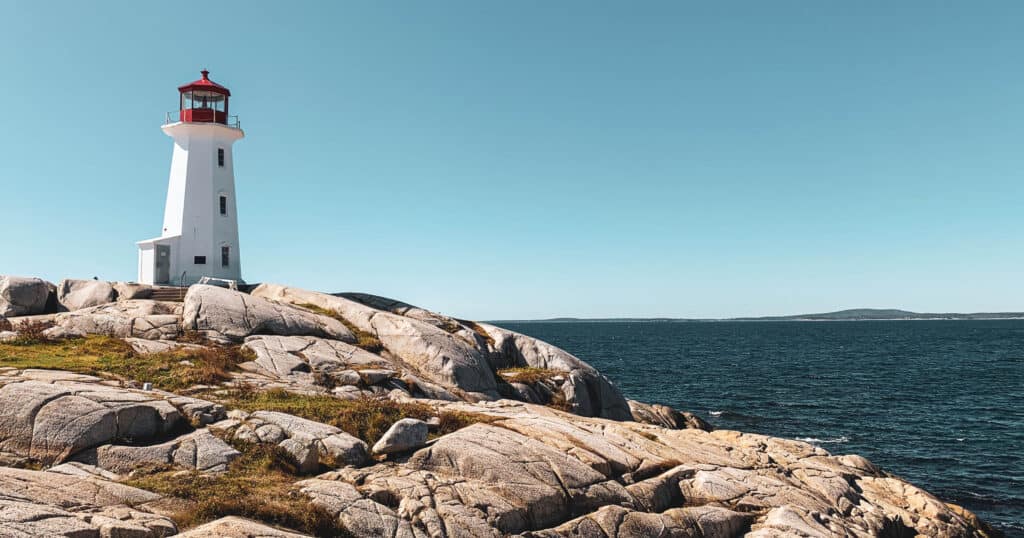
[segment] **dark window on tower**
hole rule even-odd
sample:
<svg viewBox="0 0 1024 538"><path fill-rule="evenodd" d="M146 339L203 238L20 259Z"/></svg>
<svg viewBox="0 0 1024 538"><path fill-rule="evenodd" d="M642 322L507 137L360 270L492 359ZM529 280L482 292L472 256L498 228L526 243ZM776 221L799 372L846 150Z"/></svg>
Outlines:
<svg viewBox="0 0 1024 538"><path fill-rule="evenodd" d="M229 267L230 263L230 247L226 246L222 246L221 250L222 264L223 267Z"/></svg>
<svg viewBox="0 0 1024 538"><path fill-rule="evenodd" d="M223 148L218 148L218 166L222 168L225 164L225 153Z"/></svg>
<svg viewBox="0 0 1024 538"><path fill-rule="evenodd" d="M194 259L194 264L198 265L202 265L206 264L206 256L195 256Z"/></svg>
<svg viewBox="0 0 1024 538"><path fill-rule="evenodd" d="M219 209L221 215L227 215L227 195L220 195L219 200Z"/></svg>

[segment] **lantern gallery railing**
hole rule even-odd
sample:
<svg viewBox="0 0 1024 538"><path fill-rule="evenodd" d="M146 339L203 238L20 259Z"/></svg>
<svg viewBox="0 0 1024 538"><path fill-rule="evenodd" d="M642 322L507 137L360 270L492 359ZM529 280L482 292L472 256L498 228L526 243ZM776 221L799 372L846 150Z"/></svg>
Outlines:
<svg viewBox="0 0 1024 538"><path fill-rule="evenodd" d="M197 123L220 123L236 129L241 129L239 115L222 116L223 112L216 112L211 109L190 109L188 110L178 110L170 111L165 114L165 120L164 124L176 123L180 121L184 121L183 112L191 113L189 121ZM203 111L209 114L209 119L214 121L204 121L205 117L201 119ZM224 118L226 121L215 121L220 118Z"/></svg>

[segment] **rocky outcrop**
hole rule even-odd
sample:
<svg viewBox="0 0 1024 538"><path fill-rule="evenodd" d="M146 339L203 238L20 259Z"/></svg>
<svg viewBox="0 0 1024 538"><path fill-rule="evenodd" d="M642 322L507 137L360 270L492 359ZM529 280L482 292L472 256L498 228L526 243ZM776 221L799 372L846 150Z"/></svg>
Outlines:
<svg viewBox="0 0 1024 538"><path fill-rule="evenodd" d="M596 416L618 420L631 420L632 416L629 406L619 390L603 375L586 363L561 349L542 341L488 324L478 324L491 339L492 358L496 368L521 367L532 367L565 372L568 379L562 386L565 399L574 413L584 416Z"/></svg>
<svg viewBox="0 0 1024 538"><path fill-rule="evenodd" d="M14 276L0 276L0 315L9 317L35 315L47 313L49 303L53 303L50 297L55 295L56 289L53 284L38 278L30 278Z"/></svg>
<svg viewBox="0 0 1024 538"><path fill-rule="evenodd" d="M640 538L665 535L666 530L679 530L675 535L686 537L722 537L741 536L752 518L750 515L723 508L709 506L685 508L672 508L660 513L641 512L618 506L605 506L592 513L577 518L551 529L526 533L525 536L532 538L543 538L589 536L600 536L622 538Z"/></svg>
<svg viewBox="0 0 1024 538"><path fill-rule="evenodd" d="M818 447L800 442L728 431L674 430L634 423L580 417L526 404L499 403L493 404L446 404L450 407L490 413L497 422L470 426L442 437L398 464L337 470L300 483L304 492L350 527L385 536L447 535L496 536L521 533L530 536L596 536L635 537L655 535L690 536L885 536L900 524L913 534L941 537L982 537L973 524L937 499L897 479L885 475L861 457L833 456Z"/></svg>
<svg viewBox="0 0 1024 538"><path fill-rule="evenodd" d="M149 512L146 507L160 499L160 495L95 477L75 476L61 473L0 467L0 534L6 537L23 538L46 536L89 537L126 537L155 538L175 534L178 528L169 518Z"/></svg>
<svg viewBox="0 0 1024 538"><path fill-rule="evenodd" d="M627 400L634 421L660 426L669 429L685 429L689 428L712 431L713 427L701 418L691 413L678 411L670 407L658 404L648 404L632 400Z"/></svg>
<svg viewBox="0 0 1024 538"><path fill-rule="evenodd" d="M351 343L355 342L355 335L340 322L332 318L288 305L277 303L235 291L208 285L196 285L189 288L184 301L183 328L196 331L214 340L239 343L250 335L279 335L283 336L304 335L320 336Z"/></svg>
<svg viewBox="0 0 1024 538"><path fill-rule="evenodd" d="M132 440L153 438L171 431L181 422L181 415L175 407L165 400L157 399L138 393L91 383L67 382L48 383L34 380L5 383L0 392L0 445L0 450L32 458L46 463L62 461L83 450L119 439Z"/></svg>
<svg viewBox="0 0 1024 538"><path fill-rule="evenodd" d="M182 502L117 484L139 468L168 465L180 469L165 476L203 480L253 471L245 465L230 465L241 449L249 455L272 454L275 481L285 469L296 477L288 497L306 509L304 495L356 537L501 536L707 537L828 536L925 536L943 538L986 538L984 527L969 511L948 504L857 457L833 455L809 443L713 429L698 417L666 406L626 400L611 382L588 364L555 346L494 326L455 319L401 302L365 294L332 295L262 284L251 295L207 286L191 287L185 305L131 298L55 315L53 337L105 334L126 339L140 360L161 360L140 355L206 345L174 340L193 330L220 342L239 344L253 354L222 384L197 386L182 394L129 388L144 380L112 380L68 372L0 367L0 466L54 465L48 472L0 467L0 535L153 536L174 532L172 522L152 512L172 513ZM349 405L330 398L377 398L351 407L360 424L393 425L375 444L372 459L367 444L336 427L300 417L348 412ZM224 518L189 531L185 536L302 536L241 518ZM280 398L278 410L228 411L215 400L256 405L251 392L272 389L318 397L314 399ZM422 418L425 405L433 418L425 422L386 414L402 409ZM524 402L553 403L560 398L572 412ZM14 318L12 329L44 318Z"/></svg>
<svg viewBox="0 0 1024 538"><path fill-rule="evenodd" d="M336 427L284 413L268 411L260 411L250 414L235 410L230 419L213 424L211 428L242 442L278 444L288 452L302 473L309 473L317 470L321 463L332 467L342 465L362 465L369 459L367 444Z"/></svg>
<svg viewBox="0 0 1024 538"><path fill-rule="evenodd" d="M141 391L106 385L100 378L66 372L43 370L7 371L0 374L0 451L46 463L58 463L83 453L85 461L113 470L116 465L106 465L99 456L119 454L127 458L129 453L140 461L150 456L141 455L147 450L150 455L165 449L177 450L174 460L182 462L191 461L185 452L200 454L217 452L229 460L232 456L226 450L198 432L169 442L162 446L140 446L147 441L159 442L187 428L187 423L205 424L223 419L225 411L219 404L158 391ZM128 448L110 448L122 442L130 442L135 446Z"/></svg>
<svg viewBox="0 0 1024 538"><path fill-rule="evenodd" d="M170 465L182 468L210 472L219 472L226 471L229 464L238 457L240 453L204 428L165 442L147 446L125 445L105 445L79 453L75 456L76 460L113 473L127 474L134 470L151 466Z"/></svg>
<svg viewBox="0 0 1024 538"><path fill-rule="evenodd" d="M447 332L429 323L373 308L345 298L264 283L252 291L252 295L286 303L299 304L311 304L335 313L360 330L371 334L377 338L388 353L405 364L417 374L443 387L447 390L464 394L470 399L498 399L497 383L489 363L482 352L466 341L453 337Z"/></svg>
<svg viewBox="0 0 1024 538"><path fill-rule="evenodd" d="M307 336L269 336L259 335L246 338L244 348L254 353L256 357L255 363L266 374L281 377L317 373L332 379L337 385L353 385L360 381L359 375L354 373L353 369L392 368L392 363L378 355L366 351L346 342Z"/></svg>
<svg viewBox="0 0 1024 538"><path fill-rule="evenodd" d="M117 293L111 283L105 281L91 280L66 279L61 281L57 287L57 299L64 310L73 311L114 302L117 298Z"/></svg>
<svg viewBox="0 0 1024 538"><path fill-rule="evenodd" d="M128 300L121 302L111 303L58 314L53 321L59 326L86 334L108 335L123 338L133 337L153 340L177 338L180 333L181 313L181 304L169 303L147 300Z"/></svg>

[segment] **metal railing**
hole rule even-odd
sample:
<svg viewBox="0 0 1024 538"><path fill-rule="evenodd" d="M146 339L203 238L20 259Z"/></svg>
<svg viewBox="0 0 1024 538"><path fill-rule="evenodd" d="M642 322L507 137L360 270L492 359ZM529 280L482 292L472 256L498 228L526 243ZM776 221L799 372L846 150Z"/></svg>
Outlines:
<svg viewBox="0 0 1024 538"><path fill-rule="evenodd" d="M179 283L179 297L181 302L184 302L185 291L186 287L185 282L187 271L183 271Z"/></svg>
<svg viewBox="0 0 1024 538"><path fill-rule="evenodd" d="M165 113L165 118L164 125L180 122L180 110L175 110L173 111L169 111ZM241 129L240 119L238 115L229 115L226 119L226 126L234 128Z"/></svg>

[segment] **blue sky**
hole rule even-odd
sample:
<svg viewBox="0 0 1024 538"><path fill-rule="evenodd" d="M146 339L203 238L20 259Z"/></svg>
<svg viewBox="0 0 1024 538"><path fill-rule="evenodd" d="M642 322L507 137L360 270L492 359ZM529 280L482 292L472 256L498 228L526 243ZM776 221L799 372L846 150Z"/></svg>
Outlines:
<svg viewBox="0 0 1024 538"><path fill-rule="evenodd" d="M735 316L823 311L854 307L898 307L924 311L1024 310L1024 171L1024 36L1024 4L1017 2L560 2L273 2L162 3L0 2L0 95L4 109L0 141L0 273L130 280L135 277L136 242L159 234L172 142L158 130L166 111L176 108L176 85L196 79L202 67L233 91L232 111L239 114L248 137L234 146L244 277L330 291L362 291L386 295L461 316L486 319L561 316Z"/></svg>

